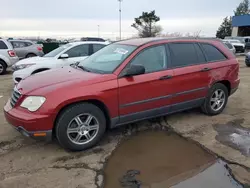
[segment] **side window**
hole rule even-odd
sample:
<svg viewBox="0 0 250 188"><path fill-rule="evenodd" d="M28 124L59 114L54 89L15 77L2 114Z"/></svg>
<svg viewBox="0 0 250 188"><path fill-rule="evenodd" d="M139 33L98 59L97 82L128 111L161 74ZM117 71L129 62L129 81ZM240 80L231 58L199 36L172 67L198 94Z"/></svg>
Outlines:
<svg viewBox="0 0 250 188"><path fill-rule="evenodd" d="M85 56L89 56L89 45L87 44L81 44L83 45L79 45L72 48L65 52L65 53L69 55L69 58L78 57Z"/></svg>
<svg viewBox="0 0 250 188"><path fill-rule="evenodd" d="M94 53L98 51L104 47L106 45L100 44L93 44L93 53Z"/></svg>
<svg viewBox="0 0 250 188"><path fill-rule="evenodd" d="M26 47L24 42L14 41L13 40L12 44L14 48L21 48Z"/></svg>
<svg viewBox="0 0 250 188"><path fill-rule="evenodd" d="M165 46L157 46L155 47L151 47L140 52L131 62L131 64L136 65L142 65L145 67L146 73L156 72L157 71L164 70L167 66L167 59Z"/></svg>
<svg viewBox="0 0 250 188"><path fill-rule="evenodd" d="M172 67L180 67L192 65L202 63L200 59L199 61L200 57L202 60L202 55L204 54L199 53L197 46L195 48L195 44L193 43L170 43L169 46L171 54L171 59Z"/></svg>
<svg viewBox="0 0 250 188"><path fill-rule="evenodd" d="M220 52L217 48L209 44L201 44L203 48L207 58L207 61L211 62L216 61L224 60L226 59L225 55Z"/></svg>
<svg viewBox="0 0 250 188"><path fill-rule="evenodd" d="M32 45L33 44L29 42L25 42L25 46L27 47Z"/></svg>
<svg viewBox="0 0 250 188"><path fill-rule="evenodd" d="M8 49L7 45L2 41L0 41L0 49Z"/></svg>
<svg viewBox="0 0 250 188"><path fill-rule="evenodd" d="M200 47L197 43L195 44L194 44L196 51L198 59L198 62L199 64L206 63L206 61L205 56Z"/></svg>

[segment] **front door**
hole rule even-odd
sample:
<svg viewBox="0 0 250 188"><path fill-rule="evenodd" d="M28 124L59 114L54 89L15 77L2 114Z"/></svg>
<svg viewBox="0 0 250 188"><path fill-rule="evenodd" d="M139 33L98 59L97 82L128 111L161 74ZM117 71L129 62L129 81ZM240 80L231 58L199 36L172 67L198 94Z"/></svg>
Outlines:
<svg viewBox="0 0 250 188"><path fill-rule="evenodd" d="M145 67L146 73L144 74L131 77L124 77L118 79L119 91L119 102L120 124L131 122L138 120L146 119L152 117L159 115L168 113L171 102L171 96L173 89L171 81L173 74L173 70L167 70L168 66L168 58L166 54L166 49L164 45L159 45L144 49L135 56L127 66L131 64L140 64Z"/></svg>

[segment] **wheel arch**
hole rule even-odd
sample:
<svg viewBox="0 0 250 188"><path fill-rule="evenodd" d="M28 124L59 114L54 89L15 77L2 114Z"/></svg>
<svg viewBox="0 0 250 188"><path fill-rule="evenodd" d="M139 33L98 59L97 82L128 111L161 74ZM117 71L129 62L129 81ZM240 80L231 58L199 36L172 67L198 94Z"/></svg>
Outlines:
<svg viewBox="0 0 250 188"><path fill-rule="evenodd" d="M6 64L5 60L3 60L0 56L0 61L1 61L5 64L6 68L8 67L7 62Z"/></svg>
<svg viewBox="0 0 250 188"><path fill-rule="evenodd" d="M214 83L213 84L213 85L219 83L223 84L224 85L225 85L228 90L228 95L230 95L231 91L232 87L231 89L231 85L230 81L226 80L222 80L218 81Z"/></svg>
<svg viewBox="0 0 250 188"><path fill-rule="evenodd" d="M57 126L55 126L61 113L62 113L68 108L74 105L81 103L88 103L93 104L99 108L101 109L105 116L106 121L107 129L110 128L111 120L110 113L106 105L101 100L95 99L89 99L87 100L81 100L72 102L65 105L61 107L60 108L55 118L53 125L53 129L52 132L54 136L55 134L55 127Z"/></svg>
<svg viewBox="0 0 250 188"><path fill-rule="evenodd" d="M32 52L30 52L26 54L25 58L26 58L30 55L32 55L36 56L38 55Z"/></svg>

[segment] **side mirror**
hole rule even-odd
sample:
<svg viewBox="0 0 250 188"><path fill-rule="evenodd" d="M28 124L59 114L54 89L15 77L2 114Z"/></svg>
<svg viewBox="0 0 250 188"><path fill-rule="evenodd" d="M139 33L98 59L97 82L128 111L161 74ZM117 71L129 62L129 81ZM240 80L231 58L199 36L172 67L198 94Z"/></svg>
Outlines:
<svg viewBox="0 0 250 188"><path fill-rule="evenodd" d="M60 59L64 59L69 58L69 55L67 54L62 54L60 57Z"/></svg>
<svg viewBox="0 0 250 188"><path fill-rule="evenodd" d="M123 75L123 77L127 77L131 76L140 75L145 73L145 67L141 65L132 65L127 69L126 69Z"/></svg>
<svg viewBox="0 0 250 188"><path fill-rule="evenodd" d="M78 62L70 64L70 66L74 67L75 65L77 67L78 66L80 62Z"/></svg>

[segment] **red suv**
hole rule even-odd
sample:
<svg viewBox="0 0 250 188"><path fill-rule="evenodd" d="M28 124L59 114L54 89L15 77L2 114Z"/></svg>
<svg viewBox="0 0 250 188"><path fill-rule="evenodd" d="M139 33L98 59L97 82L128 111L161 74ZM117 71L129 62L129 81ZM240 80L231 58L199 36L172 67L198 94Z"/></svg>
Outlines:
<svg viewBox="0 0 250 188"><path fill-rule="evenodd" d="M226 105L229 96L237 90L240 80L238 76L239 65L234 54L219 40L203 39L180 39L142 38L117 42L109 45L76 65L48 71L31 76L20 82L14 90L11 98L4 108L5 116L9 123L26 136L37 138L44 138L49 139L54 135L64 148L72 150L83 150L97 144L107 129L138 121L198 107L205 113L209 115L216 115L222 112Z"/></svg>

